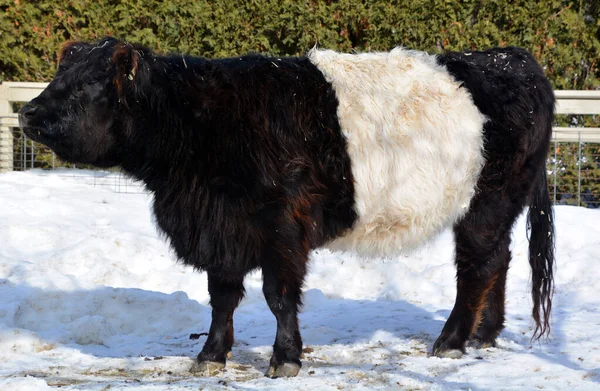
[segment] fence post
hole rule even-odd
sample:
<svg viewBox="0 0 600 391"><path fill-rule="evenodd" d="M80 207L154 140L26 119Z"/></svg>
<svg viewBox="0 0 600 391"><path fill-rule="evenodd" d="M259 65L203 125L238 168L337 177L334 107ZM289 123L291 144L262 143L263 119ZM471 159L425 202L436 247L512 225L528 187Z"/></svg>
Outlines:
<svg viewBox="0 0 600 391"><path fill-rule="evenodd" d="M0 83L0 173L14 170L13 169L13 136L10 128L7 123L3 122L3 117L12 112L12 109L9 100L9 91L7 86Z"/></svg>
<svg viewBox="0 0 600 391"><path fill-rule="evenodd" d="M581 206L581 174L582 154L582 147L581 136L581 132L578 132L578 172L577 193L577 206Z"/></svg>

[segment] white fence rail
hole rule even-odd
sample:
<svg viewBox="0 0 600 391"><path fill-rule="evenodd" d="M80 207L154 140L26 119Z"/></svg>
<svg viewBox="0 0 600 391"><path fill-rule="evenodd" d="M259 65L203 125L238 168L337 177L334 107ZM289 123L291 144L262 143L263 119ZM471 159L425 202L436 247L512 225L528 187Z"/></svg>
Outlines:
<svg viewBox="0 0 600 391"><path fill-rule="evenodd" d="M555 90L555 95L557 99L556 110L556 114L575 115L600 115L600 91ZM587 142L600 143L600 128L568 127L555 127L553 130L553 140L560 142Z"/></svg>
<svg viewBox="0 0 600 391"><path fill-rule="evenodd" d="M13 137L11 128L18 126L17 118L12 109L12 104L19 102L26 102L38 96L48 83L7 82L0 84L0 172L13 171Z"/></svg>

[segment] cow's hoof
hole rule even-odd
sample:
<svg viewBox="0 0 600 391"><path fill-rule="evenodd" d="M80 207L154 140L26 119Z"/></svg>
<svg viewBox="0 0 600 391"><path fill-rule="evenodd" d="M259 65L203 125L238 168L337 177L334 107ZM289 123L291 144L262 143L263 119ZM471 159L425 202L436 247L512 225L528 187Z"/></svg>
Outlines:
<svg viewBox="0 0 600 391"><path fill-rule="evenodd" d="M196 375L203 376L213 376L225 368L225 362L208 361L204 361L200 362L196 361L190 369L190 372Z"/></svg>
<svg viewBox="0 0 600 391"><path fill-rule="evenodd" d="M464 349L457 348L457 343L452 344L450 341L442 339L442 336L435 342L432 353L435 356L442 358L451 358L456 359L461 358L464 354Z"/></svg>
<svg viewBox="0 0 600 391"><path fill-rule="evenodd" d="M300 368L298 364L286 362L276 367L275 368L272 364L264 375L271 378L286 377L294 377L298 375Z"/></svg>
<svg viewBox="0 0 600 391"><path fill-rule="evenodd" d="M477 349L495 348L497 346L496 343L495 339L491 341L483 341L477 338L472 338L467 342L467 346Z"/></svg>
<svg viewBox="0 0 600 391"><path fill-rule="evenodd" d="M458 359L463 357L463 353L461 350L457 349L451 349L447 350L438 350L438 351L434 353L434 355L440 358L445 358Z"/></svg>

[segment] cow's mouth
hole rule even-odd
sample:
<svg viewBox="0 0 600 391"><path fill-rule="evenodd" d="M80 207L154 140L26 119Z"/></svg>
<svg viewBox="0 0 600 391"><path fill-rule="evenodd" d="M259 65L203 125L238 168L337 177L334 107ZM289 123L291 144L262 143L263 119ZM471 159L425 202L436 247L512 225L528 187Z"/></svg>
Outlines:
<svg viewBox="0 0 600 391"><path fill-rule="evenodd" d="M33 125L27 124L20 121L20 126L23 131L28 137L34 141L46 144L46 143L56 141L56 133L49 131L49 128L45 126Z"/></svg>

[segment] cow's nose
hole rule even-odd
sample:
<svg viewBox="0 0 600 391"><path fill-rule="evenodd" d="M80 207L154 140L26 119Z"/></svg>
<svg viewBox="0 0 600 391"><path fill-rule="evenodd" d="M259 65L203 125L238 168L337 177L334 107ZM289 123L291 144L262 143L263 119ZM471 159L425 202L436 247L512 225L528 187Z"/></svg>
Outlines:
<svg viewBox="0 0 600 391"><path fill-rule="evenodd" d="M38 110L37 106L31 105L32 104L27 104L23 106L19 112L24 118L28 119L32 119L35 115Z"/></svg>

